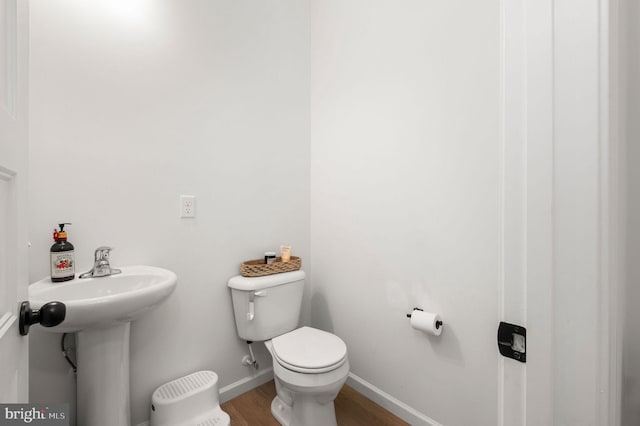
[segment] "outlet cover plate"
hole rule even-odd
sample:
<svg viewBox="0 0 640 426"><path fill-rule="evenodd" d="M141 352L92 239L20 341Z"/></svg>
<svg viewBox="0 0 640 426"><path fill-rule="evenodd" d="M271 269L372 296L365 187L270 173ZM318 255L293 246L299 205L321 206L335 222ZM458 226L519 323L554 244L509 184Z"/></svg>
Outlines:
<svg viewBox="0 0 640 426"><path fill-rule="evenodd" d="M180 218L193 218L196 216L195 211L195 196L191 195L180 195Z"/></svg>

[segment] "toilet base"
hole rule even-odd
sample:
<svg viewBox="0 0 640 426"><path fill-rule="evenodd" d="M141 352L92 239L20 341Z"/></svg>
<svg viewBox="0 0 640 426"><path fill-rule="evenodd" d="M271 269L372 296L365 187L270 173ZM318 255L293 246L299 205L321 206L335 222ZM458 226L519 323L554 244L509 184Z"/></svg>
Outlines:
<svg viewBox="0 0 640 426"><path fill-rule="evenodd" d="M289 426L290 424L292 409L292 407L283 402L277 395L272 401L271 406L271 412L274 417L281 425L285 426Z"/></svg>
<svg viewBox="0 0 640 426"><path fill-rule="evenodd" d="M271 404L271 412L275 419L283 426L337 426L334 404L333 401L323 404L319 404L314 396L298 395L296 398L295 408L287 404L277 396L273 400Z"/></svg>

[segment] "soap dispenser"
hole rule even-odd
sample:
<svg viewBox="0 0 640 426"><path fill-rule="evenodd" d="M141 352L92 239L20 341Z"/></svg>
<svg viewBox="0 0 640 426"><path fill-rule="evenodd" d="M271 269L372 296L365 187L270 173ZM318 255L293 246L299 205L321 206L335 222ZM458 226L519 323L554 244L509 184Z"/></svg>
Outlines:
<svg viewBox="0 0 640 426"><path fill-rule="evenodd" d="M71 223L59 223L60 230L54 229L53 237L55 242L51 247L50 254L51 280L54 282L62 282L74 279L75 277L75 270L74 247L71 243L67 241L67 234L63 227L66 225L71 225Z"/></svg>

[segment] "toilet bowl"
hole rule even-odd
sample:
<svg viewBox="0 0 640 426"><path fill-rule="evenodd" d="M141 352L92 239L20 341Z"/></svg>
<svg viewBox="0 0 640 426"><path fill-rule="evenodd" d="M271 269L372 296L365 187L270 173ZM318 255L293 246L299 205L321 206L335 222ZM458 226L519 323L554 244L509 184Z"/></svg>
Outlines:
<svg viewBox="0 0 640 426"><path fill-rule="evenodd" d="M303 270L259 277L247 277L237 276L230 279L228 285L231 289L235 321L239 337L248 342L263 341L273 359L273 366L277 395L271 403L271 412L278 422L284 426L336 426L334 401L347 378L349 370L346 345L339 337L331 333L310 327L298 327L305 275Z"/></svg>
<svg viewBox="0 0 640 426"><path fill-rule="evenodd" d="M303 327L265 342L265 345L272 356L277 395L271 403L271 412L281 425L288 426L332 426L337 424L333 402L347 379L349 368L345 344L338 336L309 327Z"/></svg>

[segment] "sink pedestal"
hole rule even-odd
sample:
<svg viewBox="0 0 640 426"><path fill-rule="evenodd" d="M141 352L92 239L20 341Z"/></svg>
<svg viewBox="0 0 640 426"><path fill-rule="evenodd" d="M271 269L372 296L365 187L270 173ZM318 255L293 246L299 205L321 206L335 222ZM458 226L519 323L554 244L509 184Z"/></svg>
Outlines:
<svg viewBox="0 0 640 426"><path fill-rule="evenodd" d="M77 332L77 425L103 426L130 426L130 394L129 357L130 323L126 322L109 328L99 329L88 329Z"/></svg>

